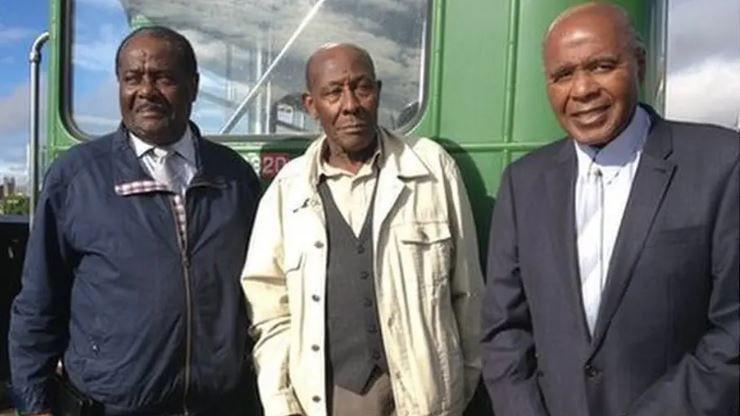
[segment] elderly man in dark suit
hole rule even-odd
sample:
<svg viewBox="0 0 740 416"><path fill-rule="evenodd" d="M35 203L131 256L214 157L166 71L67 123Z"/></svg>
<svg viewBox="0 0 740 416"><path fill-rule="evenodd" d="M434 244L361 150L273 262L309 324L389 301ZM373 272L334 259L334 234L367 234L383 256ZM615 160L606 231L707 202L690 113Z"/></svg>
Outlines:
<svg viewBox="0 0 740 416"><path fill-rule="evenodd" d="M493 217L488 262L488 285L484 311L484 378L497 416L738 415L739 287L738 133L716 127L667 121L638 101L639 84L644 74L645 52L625 12L613 5L590 3L569 9L556 19L545 37L544 52L547 89L552 108L569 137L538 150L509 166L504 176Z"/></svg>

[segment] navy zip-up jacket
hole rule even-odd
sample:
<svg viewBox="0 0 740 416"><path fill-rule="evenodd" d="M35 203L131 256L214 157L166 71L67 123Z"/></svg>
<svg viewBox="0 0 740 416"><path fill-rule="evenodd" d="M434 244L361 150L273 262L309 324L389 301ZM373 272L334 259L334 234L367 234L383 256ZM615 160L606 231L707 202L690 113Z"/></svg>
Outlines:
<svg viewBox="0 0 740 416"><path fill-rule="evenodd" d="M50 167L39 202L25 260L21 291L12 306L9 340L13 391L19 411L34 413L50 409L52 397L50 378L60 358L72 385L104 405L106 415L211 414L240 391L248 361L247 316L239 280L259 193L259 182L252 168L232 149L203 139L193 124L198 170L186 192L187 247L181 247L171 195L167 191L145 190L132 191L123 185L152 180L139 164L124 127L111 134L71 148Z"/></svg>

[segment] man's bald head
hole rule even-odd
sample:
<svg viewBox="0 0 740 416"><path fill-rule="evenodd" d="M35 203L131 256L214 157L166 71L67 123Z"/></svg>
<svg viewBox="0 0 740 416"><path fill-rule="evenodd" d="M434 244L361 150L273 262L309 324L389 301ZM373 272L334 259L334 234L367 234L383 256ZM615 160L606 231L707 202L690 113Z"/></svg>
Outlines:
<svg viewBox="0 0 740 416"><path fill-rule="evenodd" d="M635 28L628 13L621 7L614 4L603 2L594 1L574 6L564 11L559 15L555 19L550 25L543 39L543 53L545 52L548 43L553 36L560 34L564 31L569 31L586 20L596 19L604 22L605 24L613 26L615 31L619 33L621 42L623 45L636 53L645 54L645 47L640 35Z"/></svg>
<svg viewBox="0 0 740 416"><path fill-rule="evenodd" d="M334 161L344 160L344 156L357 160L366 160L376 142L377 123L381 84L376 78L373 63L367 51L355 45L349 44L331 44L323 46L312 54L306 66L307 91L303 95L303 104L308 113L320 122L324 131L330 151L330 160L335 157Z"/></svg>
<svg viewBox="0 0 740 416"><path fill-rule="evenodd" d="M373 60L366 50L354 44L348 43L330 43L321 46L310 56L306 64L305 73L306 85L306 89L310 91L315 77L315 72L322 60L340 50L356 55L360 59L364 61L369 71L375 80L375 70Z"/></svg>

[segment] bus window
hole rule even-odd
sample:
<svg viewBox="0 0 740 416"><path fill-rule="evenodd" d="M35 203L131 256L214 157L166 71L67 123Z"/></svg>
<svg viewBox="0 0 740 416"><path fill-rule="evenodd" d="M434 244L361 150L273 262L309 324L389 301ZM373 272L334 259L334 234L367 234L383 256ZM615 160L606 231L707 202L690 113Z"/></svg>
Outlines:
<svg viewBox="0 0 740 416"><path fill-rule="evenodd" d="M271 0L214 1L210 0L75 0L70 3L67 33L70 55L67 78L70 83L71 98L66 103L68 119L81 136L93 136L116 129L120 119L113 57L120 41L133 28L150 25L165 25L181 32L192 42L199 62L200 89L192 117L206 135L266 136L315 135L321 127L302 109L301 98L305 84L304 67L307 57L319 46L332 42L352 42L366 48L375 60L377 74L384 84L379 115L381 124L396 129L408 129L418 118L423 101L423 81L429 0Z"/></svg>

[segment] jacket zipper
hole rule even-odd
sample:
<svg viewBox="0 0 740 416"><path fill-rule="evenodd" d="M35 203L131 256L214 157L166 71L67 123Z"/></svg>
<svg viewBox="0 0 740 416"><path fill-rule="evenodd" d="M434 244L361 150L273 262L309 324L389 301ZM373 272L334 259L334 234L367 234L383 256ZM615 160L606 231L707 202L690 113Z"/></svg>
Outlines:
<svg viewBox="0 0 740 416"><path fill-rule="evenodd" d="M169 198L171 210L172 211L176 234L181 256L181 264L183 271L183 278L185 287L186 305L186 346L185 369L185 378L182 403L183 407L184 416L189 416L189 410L187 404L191 373L191 357L192 353L191 348L192 311L191 306L192 301L189 280L189 261L187 257L187 249L185 242L180 234L180 226L177 219L177 210L173 198ZM185 205L186 198L183 197L183 204ZM184 231L187 232L187 226Z"/></svg>

